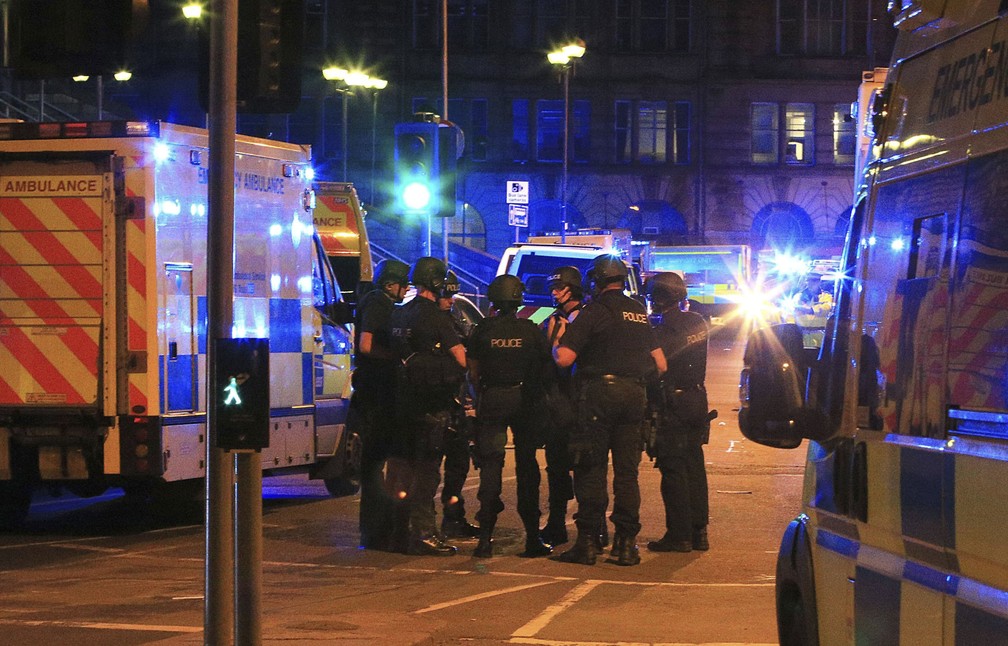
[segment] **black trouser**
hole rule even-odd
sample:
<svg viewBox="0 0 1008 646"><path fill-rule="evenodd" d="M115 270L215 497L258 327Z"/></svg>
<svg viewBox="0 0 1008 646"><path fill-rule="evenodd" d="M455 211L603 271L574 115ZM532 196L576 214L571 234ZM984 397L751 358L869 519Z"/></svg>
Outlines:
<svg viewBox="0 0 1008 646"><path fill-rule="evenodd" d="M477 414L478 424L477 449L481 458L480 482L477 496L480 502L480 508L476 515L481 528L493 528L498 514L505 508L501 499L503 470L508 427L512 428L515 450L517 488L517 510L527 532L537 534L540 514L539 503L540 471L536 456L538 442L530 425L520 386L508 388L491 387L484 390L480 399Z"/></svg>
<svg viewBox="0 0 1008 646"><path fill-rule="evenodd" d="M548 501L550 513L559 513L566 510L567 502L574 498L573 484L571 474L571 462L568 448L569 428L552 428L546 438L545 445L545 455L548 490Z"/></svg>
<svg viewBox="0 0 1008 646"><path fill-rule="evenodd" d="M442 489L441 498L445 519L462 520L465 515L465 505L462 490L470 469L470 457L468 441L463 428L454 428L448 433L445 439L444 462L444 481Z"/></svg>
<svg viewBox="0 0 1008 646"><path fill-rule="evenodd" d="M594 378L583 383L580 390L578 413L578 425L571 440L572 451L575 455L573 484L578 506L575 519L579 535L593 535L598 533L609 503L607 482L608 456L611 451L613 466L613 509L610 517L617 533L631 538L640 532L640 493L638 481L638 469L642 450L640 428L646 403L645 388L635 380L619 378Z"/></svg>
<svg viewBox="0 0 1008 646"><path fill-rule="evenodd" d="M388 540L393 523L392 519L393 507L392 500L385 487L383 470L390 455L389 449L395 421L389 395L385 397L367 396L365 389L359 389L354 392L348 417L347 432L356 432L361 440L360 508L359 513L360 543L365 546L377 546Z"/></svg>
<svg viewBox="0 0 1008 646"><path fill-rule="evenodd" d="M709 512L708 499L708 486L702 444L690 442L682 450L658 459L656 465L661 471L661 483L660 488L666 516L665 522L667 535L674 541L691 541L693 529L705 527L708 523Z"/></svg>
<svg viewBox="0 0 1008 646"><path fill-rule="evenodd" d="M409 532L415 536L426 537L435 533L435 512L433 503L441 480L440 467L445 448L445 438L450 418L450 411L453 400L450 387L414 388L407 386L399 388L396 401L401 411L400 420L400 433L408 444L410 473L405 486L409 508Z"/></svg>

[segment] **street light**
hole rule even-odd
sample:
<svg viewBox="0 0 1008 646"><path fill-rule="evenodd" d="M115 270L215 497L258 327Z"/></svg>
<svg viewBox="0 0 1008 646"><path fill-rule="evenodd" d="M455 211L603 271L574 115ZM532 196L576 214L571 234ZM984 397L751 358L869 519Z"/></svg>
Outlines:
<svg viewBox="0 0 1008 646"><path fill-rule="evenodd" d="M364 87L371 89L372 99L371 165L370 174L369 203L374 205L375 181L376 149L376 127L378 96L378 92L388 86L388 80L371 77Z"/></svg>
<svg viewBox="0 0 1008 646"><path fill-rule="evenodd" d="M358 87L370 89L372 93L372 138L371 181L370 197L372 204L374 199L374 174L376 154L376 134L377 92L387 86L388 82L382 79L374 78L365 73L332 66L322 70L323 76L326 80L342 82L347 87L337 87L336 91L342 94L342 151L343 181L347 182L348 144L348 110L347 95L353 95L351 88Z"/></svg>
<svg viewBox="0 0 1008 646"><path fill-rule="evenodd" d="M547 58L550 64L558 67L562 76L564 100L563 135L562 178L561 187L561 223L560 231L561 243L566 242L567 217L567 193L569 146L569 118L570 106L569 85L575 62L585 54L585 44L583 40L577 38L575 41L548 53Z"/></svg>

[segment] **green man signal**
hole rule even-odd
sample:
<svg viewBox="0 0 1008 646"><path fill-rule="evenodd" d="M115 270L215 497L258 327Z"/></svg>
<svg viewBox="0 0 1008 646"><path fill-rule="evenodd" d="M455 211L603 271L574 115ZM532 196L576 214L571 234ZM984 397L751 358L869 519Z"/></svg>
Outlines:
<svg viewBox="0 0 1008 646"><path fill-rule="evenodd" d="M215 339L214 393L218 393L215 428L210 431L217 447L226 450L260 450L269 446L270 383L269 378L269 339Z"/></svg>

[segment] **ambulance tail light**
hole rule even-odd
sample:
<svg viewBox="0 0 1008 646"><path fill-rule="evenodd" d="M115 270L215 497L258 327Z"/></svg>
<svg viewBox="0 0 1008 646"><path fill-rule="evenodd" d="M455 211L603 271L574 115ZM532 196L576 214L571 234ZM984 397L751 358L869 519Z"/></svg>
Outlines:
<svg viewBox="0 0 1008 646"><path fill-rule="evenodd" d="M121 437L120 448L121 470L123 475L148 476L158 476L163 474L164 469L162 453L161 427L159 418L144 416L129 416L121 419Z"/></svg>

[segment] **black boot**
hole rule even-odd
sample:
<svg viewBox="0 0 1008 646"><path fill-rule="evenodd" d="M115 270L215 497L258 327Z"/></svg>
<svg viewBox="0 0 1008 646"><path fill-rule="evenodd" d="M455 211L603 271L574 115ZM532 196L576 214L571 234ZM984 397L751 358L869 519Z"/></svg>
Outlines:
<svg viewBox="0 0 1008 646"><path fill-rule="evenodd" d="M596 539L597 552L602 552L609 544L609 534L606 520L603 518L600 524L599 530Z"/></svg>
<svg viewBox="0 0 1008 646"><path fill-rule="evenodd" d="M616 560L616 564L622 566L630 566L639 564L640 560L639 551L634 536L628 536L617 534L614 538L614 552L615 546L619 546Z"/></svg>
<svg viewBox="0 0 1008 646"><path fill-rule="evenodd" d="M457 550L455 546L449 544L441 539L436 533L433 532L428 535L417 535L411 536L408 547L407 553L411 555L440 556L451 556L455 554Z"/></svg>
<svg viewBox="0 0 1008 646"><path fill-rule="evenodd" d="M680 552L684 553L692 551L693 546L690 541L685 541L675 540L670 534L666 533L662 538L656 541L650 541L647 545L648 550L658 552Z"/></svg>
<svg viewBox="0 0 1008 646"><path fill-rule="evenodd" d="M481 528L479 534L479 541L473 553L473 558L491 558L493 555L493 526Z"/></svg>
<svg viewBox="0 0 1008 646"><path fill-rule="evenodd" d="M551 546L545 543L540 537L538 527L538 518L530 522L525 523L526 536L525 547L525 551L519 554L520 557L527 558L533 558L547 556L552 552Z"/></svg>
<svg viewBox="0 0 1008 646"><path fill-rule="evenodd" d="M618 559L620 552L623 548L626 541L626 537L618 533L613 537L612 549L611 547L610 556L614 559Z"/></svg>
<svg viewBox="0 0 1008 646"><path fill-rule="evenodd" d="M698 551L708 551L710 546L709 545L708 535L706 526L694 527L692 535L692 549Z"/></svg>
<svg viewBox="0 0 1008 646"><path fill-rule="evenodd" d="M566 500L562 506L555 506L551 505L547 523L539 533L540 539L544 542L554 547L568 542L569 538L566 523Z"/></svg>
<svg viewBox="0 0 1008 646"><path fill-rule="evenodd" d="M586 533L579 531L577 539L573 547L558 555L550 558L561 562L582 564L585 565L595 565L598 551L596 548L595 535Z"/></svg>
<svg viewBox="0 0 1008 646"><path fill-rule="evenodd" d="M480 536L480 529L467 521L464 516L459 518L452 518L446 515L442 520L441 529L442 534L449 538L471 538Z"/></svg>

